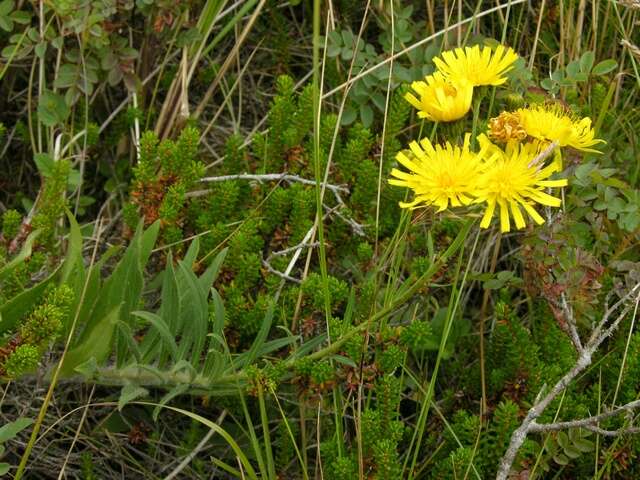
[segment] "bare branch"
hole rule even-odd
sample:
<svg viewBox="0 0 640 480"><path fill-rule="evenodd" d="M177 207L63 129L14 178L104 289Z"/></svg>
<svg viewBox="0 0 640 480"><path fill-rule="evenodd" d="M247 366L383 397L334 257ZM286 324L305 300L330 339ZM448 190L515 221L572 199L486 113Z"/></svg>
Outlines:
<svg viewBox="0 0 640 480"><path fill-rule="evenodd" d="M278 276L283 279L294 283L301 284L301 280L298 279L290 276L278 270L271 266L267 259L263 259L262 261L262 265L270 272Z"/></svg>
<svg viewBox="0 0 640 480"><path fill-rule="evenodd" d="M618 308L632 297L634 293L636 293L640 287L640 283L632 288L627 294L622 297L612 306L607 308L602 319L598 325L594 330L587 344L589 346L595 345L595 349L601 344L604 339L611 335L616 328L623 317L619 316L615 322L603 333L601 332L606 325L610 317ZM625 310L628 311L631 306L627 306Z"/></svg>
<svg viewBox="0 0 640 480"><path fill-rule="evenodd" d="M334 214L350 226L355 234L359 236L366 236L364 229L365 225L360 224L351 218L345 216L340 213L337 208L331 209L325 205L323 205L328 214Z"/></svg>
<svg viewBox="0 0 640 480"><path fill-rule="evenodd" d="M277 256L281 256L286 255L299 249L307 247L312 248L319 246L319 242L314 242L308 243L304 242L300 242L300 243L294 246L286 248L282 250L270 253L269 258Z"/></svg>
<svg viewBox="0 0 640 480"><path fill-rule="evenodd" d="M635 409L640 408L640 400L636 400L628 403L622 406L603 413L599 415L571 421L557 422L546 424L541 424L534 422L531 423L529 430L531 432L540 432L555 431L574 428L588 428L596 425L601 421L616 416L629 413ZM630 427L624 431L638 429L635 427Z"/></svg>
<svg viewBox="0 0 640 480"><path fill-rule="evenodd" d="M558 395L565 390L572 381L592 363L592 356L604 340L614 332L630 310L631 305L625 306L608 328L604 329L612 314L635 294L640 288L639 282L626 294L604 312L602 319L594 330L589 341L583 348L571 370L562 377L545 396L541 392L519 427L513 432L508 449L502 458L496 478L498 480L507 480L510 471L518 451L530 432L541 431L536 429L542 428L541 424L536 424L535 421ZM577 422L585 422L589 429L594 430L600 428L592 424L593 418L602 419L602 415L614 415L630 408L628 403L627 405L607 413L587 419L570 422L557 422L561 426L572 425L580 426ZM612 434L611 431L601 430L607 434ZM640 296L637 296L636 302L640 301Z"/></svg>
<svg viewBox="0 0 640 480"><path fill-rule="evenodd" d="M219 182L231 180L252 180L260 182L267 181L276 181L281 180L289 182L296 182L316 186L316 182L317 181L303 178L297 175L290 174L286 173L264 174L240 174L210 177L205 177L199 180L204 183L215 182ZM327 184L326 187L331 190L349 194L349 189L343 185L337 185Z"/></svg>
<svg viewBox="0 0 640 480"><path fill-rule="evenodd" d="M569 336L574 345L575 348L578 353L582 353L583 347L579 335L577 331L577 327L575 319L573 314L573 310L567 303L564 291L561 296L562 304L562 308L564 312L566 322L568 329Z"/></svg>
<svg viewBox="0 0 640 480"><path fill-rule="evenodd" d="M285 181L291 183L297 182L302 184L316 186L316 180L305 179L301 176L285 173L261 174L239 174L200 178L200 182L205 183L210 183L234 180L243 180L263 182L268 181ZM336 200L339 204L344 205L344 202L340 194L341 193L349 194L349 189L344 185L335 185L323 182L323 187L329 190L333 193ZM206 195L210 192L207 190L200 190L187 193L187 197L197 197Z"/></svg>

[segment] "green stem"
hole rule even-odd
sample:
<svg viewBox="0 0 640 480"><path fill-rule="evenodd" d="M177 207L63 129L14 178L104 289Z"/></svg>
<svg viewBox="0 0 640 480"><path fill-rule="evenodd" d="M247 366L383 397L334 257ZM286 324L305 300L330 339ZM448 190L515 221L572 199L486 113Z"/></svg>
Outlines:
<svg viewBox="0 0 640 480"><path fill-rule="evenodd" d="M461 299L461 292L463 291L471 264L479 238L479 229L472 248L467 266L462 277L459 287L457 288L463 257L464 249L462 248L459 254L447 314L438 352L425 399L424 399L415 433L412 439L409 451L413 448L413 455L408 477L410 479L414 478L414 472L417 462L429 412L435 389L435 385L441 362L443 358L449 336L451 331L454 318ZM405 464L405 468L409 457L408 455Z"/></svg>
<svg viewBox="0 0 640 480"><path fill-rule="evenodd" d="M262 385L258 385L257 389L262 426L265 446L265 450L267 462L267 466L269 478L274 480L277 478L276 475L270 435L268 419L265 402L264 393Z"/></svg>
<svg viewBox="0 0 640 480"><path fill-rule="evenodd" d="M256 434L252 419L250 414L244 397L240 391L239 394L239 398L241 402L248 430L249 438L255 453L258 464L262 477L267 476L267 471L260 446L260 443Z"/></svg>
<svg viewBox="0 0 640 480"><path fill-rule="evenodd" d="M324 226L323 195L322 154L320 144L320 116L321 108L320 85L320 49L321 43L320 24L321 0L314 0L313 5L313 79L312 83L313 101L313 144L314 174L316 182L316 220L319 245L318 249L323 291L326 328L328 345L332 342L329 325L331 314L331 300L329 288ZM338 450L338 456L342 458L342 449L340 440L342 436L342 420L339 414L339 405L337 399L341 396L334 386L333 402ZM332 366L334 362L330 361Z"/></svg>
<svg viewBox="0 0 640 480"><path fill-rule="evenodd" d="M480 108L481 102L484 96L483 86L478 88L478 93L473 102L473 118L472 131L471 142L473 146L477 146L477 134L479 118Z"/></svg>
<svg viewBox="0 0 640 480"><path fill-rule="evenodd" d="M290 438L298 459L300 463L301 471L303 476L303 480L309 480L308 472L306 467L307 463L304 461L299 448L298 447L287 417L282 407L274 390L270 389L277 406L279 410Z"/></svg>

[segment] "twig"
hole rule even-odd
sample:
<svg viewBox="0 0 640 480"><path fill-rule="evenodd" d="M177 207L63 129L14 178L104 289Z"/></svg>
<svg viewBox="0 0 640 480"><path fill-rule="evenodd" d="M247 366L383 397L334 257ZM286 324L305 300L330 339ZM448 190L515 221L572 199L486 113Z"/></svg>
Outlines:
<svg viewBox="0 0 640 480"><path fill-rule="evenodd" d="M180 462L180 464L165 477L165 480L170 480L174 478L186 468L189 464L204 447L211 438L216 432L214 429L210 429L207 433L194 449ZM227 414L227 410L223 410L223 411L215 422L218 424L222 423Z"/></svg>
<svg viewBox="0 0 640 480"><path fill-rule="evenodd" d="M616 430L608 430L595 426L587 426L583 428L604 436L612 437L616 437L621 435L630 434L635 434L640 433L640 428L636 427L623 428Z"/></svg>
<svg viewBox="0 0 640 480"><path fill-rule="evenodd" d="M368 225L363 225L357 222L353 219L345 216L339 212L337 208L330 208L326 205L323 205L328 214L334 214L350 226L355 234L362 237L367 236L363 228Z"/></svg>
<svg viewBox="0 0 640 480"><path fill-rule="evenodd" d="M572 381L592 363L592 356L605 339L612 334L631 309L631 305L627 304L608 328L604 329L613 313L633 296L637 294L640 284L638 283L612 306L606 309L600 322L593 332L589 340L580 353L575 364L554 386L551 391L541 399L537 398L519 427L512 434L509 446L501 461L496 480L507 480L510 471L518 451L524 442L529 432L533 431L535 421L558 395L565 390ZM640 296L636 296L636 302L640 301Z"/></svg>
<svg viewBox="0 0 640 480"><path fill-rule="evenodd" d="M281 256L286 255L290 253L299 249L307 247L309 248L313 248L319 245L319 242L314 242L308 243L304 242L300 242L300 243L294 246L286 248L282 250L276 252L272 252L269 256L269 258L277 256Z"/></svg>
<svg viewBox="0 0 640 480"><path fill-rule="evenodd" d="M277 173L275 174L240 174L210 177L203 177L200 181L204 183L225 181L232 180L253 180L261 182L264 181L269 181L282 180L290 182L297 182L309 185L316 185L315 180L306 179L296 175L284 173ZM333 191L337 191L345 193L349 193L349 189L345 186L327 184L327 188Z"/></svg>
<svg viewBox="0 0 640 480"><path fill-rule="evenodd" d="M577 327L573 313L573 309L568 305L564 291L561 295L562 304L562 308L565 314L565 322L568 328L569 332L569 336L574 345L575 348L578 353L582 353L583 347L579 335L577 331Z"/></svg>
<svg viewBox="0 0 640 480"><path fill-rule="evenodd" d="M294 283L300 284L303 282L302 281L294 277L292 277L278 270L271 266L271 265L267 259L262 259L262 265L270 272L278 276L283 279Z"/></svg>
<svg viewBox="0 0 640 480"><path fill-rule="evenodd" d="M300 256L302 249L297 249L294 254L285 271L283 275L289 276ZM317 223L316 222L308 231L303 239L301 243L305 243L309 242L315 233L317 227ZM278 290L278 297L280 291L283 286L283 283ZM297 283L301 283L301 281L296 279Z"/></svg>
<svg viewBox="0 0 640 480"><path fill-rule="evenodd" d="M635 400L624 405L601 414L586 418L577 420L542 424L532 422L529 429L530 432L542 432L555 431L574 428L586 428L591 427L597 424L601 421L618 415L628 413L635 409L640 408L640 400ZM625 431L638 430L638 427L630 427L626 429L619 429Z"/></svg>

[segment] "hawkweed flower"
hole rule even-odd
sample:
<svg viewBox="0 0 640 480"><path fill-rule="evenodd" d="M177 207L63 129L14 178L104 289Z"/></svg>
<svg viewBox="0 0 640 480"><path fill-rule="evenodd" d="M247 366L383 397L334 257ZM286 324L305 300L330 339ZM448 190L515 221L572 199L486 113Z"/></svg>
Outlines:
<svg viewBox="0 0 640 480"><path fill-rule="evenodd" d="M605 141L595 138L595 132L591 125L591 119L587 117L576 119L566 113L560 105L535 105L528 108L521 108L515 112L518 116L520 124L529 136L543 141L556 142L562 147L569 146L582 151L600 153L600 151L590 148Z"/></svg>
<svg viewBox="0 0 640 480"><path fill-rule="evenodd" d="M501 231L508 232L511 228L510 218L513 217L516 229L522 229L527 225L521 207L536 224L544 224L544 218L534 209L535 204L553 207L560 207L561 199L548 194L543 190L553 187L562 187L567 185L567 179L549 180L553 173L559 171L559 166L556 161L547 166L539 161L539 155L545 146L539 142L525 143L509 142L504 151L491 146L491 142L485 135L481 135L478 140L486 153L482 173L478 178L474 194L476 198L474 203L486 203L486 208L480 224L481 228L488 228L498 206L499 212Z"/></svg>
<svg viewBox="0 0 640 480"><path fill-rule="evenodd" d="M453 81L465 80L474 86L490 85L497 86L506 82L507 78L505 74L511 69L518 56L512 48L506 48L501 44L493 51L489 46L481 48L477 45L472 47L468 47L442 52L441 56L433 59L437 68L444 76Z"/></svg>
<svg viewBox="0 0 640 480"><path fill-rule="evenodd" d="M424 81L415 81L410 86L417 95L407 92L404 98L412 105L418 109L418 116L432 121L449 122L460 119L470 110L473 93L473 86L465 81L451 81L445 78L439 71L432 75L426 76Z"/></svg>
<svg viewBox="0 0 640 480"><path fill-rule="evenodd" d="M400 202L401 208L416 208L420 206L436 206L439 211L443 211L450 205L454 207L472 204L476 180L481 171L481 155L470 151L470 135L466 134L462 147L453 146L448 142L444 145L434 145L426 138L421 140L419 145L416 141L409 143L410 151L397 153L396 160L410 171L406 172L394 168L391 173L394 178L387 180L392 185L406 187L414 191L414 199L410 202Z"/></svg>
<svg viewBox="0 0 640 480"><path fill-rule="evenodd" d="M501 112L498 117L490 119L488 125L488 136L493 140L502 143L507 143L514 140L517 141L523 141L527 136L527 132L521 124L519 115L517 113L507 112Z"/></svg>

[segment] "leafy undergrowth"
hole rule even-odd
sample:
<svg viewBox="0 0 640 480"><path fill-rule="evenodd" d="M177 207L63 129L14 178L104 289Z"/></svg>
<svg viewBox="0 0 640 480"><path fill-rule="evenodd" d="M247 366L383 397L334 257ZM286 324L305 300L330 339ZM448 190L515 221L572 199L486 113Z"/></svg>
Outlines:
<svg viewBox="0 0 640 480"><path fill-rule="evenodd" d="M605 312L640 282L639 97L638 49L631 34L640 17L637 1L511 2L453 6L443 2L333 2L329 23L313 1L54 1L41 4L0 0L0 106L0 211L0 375L3 380L0 470L16 478L221 478L434 479L493 478L525 414L575 365ZM640 441L635 435L633 407L626 413L577 427L529 433L516 454L509 478L640 478ZM594 353L588 365L535 420L540 424L587 418L636 401L640 392L640 337L636 324L633 296L617 328ZM441 54L460 45L481 46L489 59L505 51L505 66L454 73L456 60ZM442 91L431 95L428 84L412 84L430 74Z"/></svg>

